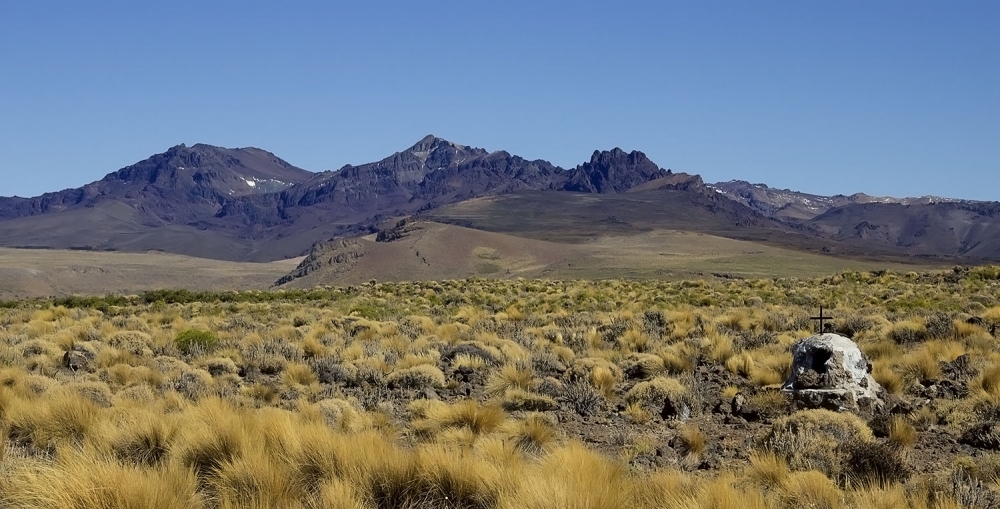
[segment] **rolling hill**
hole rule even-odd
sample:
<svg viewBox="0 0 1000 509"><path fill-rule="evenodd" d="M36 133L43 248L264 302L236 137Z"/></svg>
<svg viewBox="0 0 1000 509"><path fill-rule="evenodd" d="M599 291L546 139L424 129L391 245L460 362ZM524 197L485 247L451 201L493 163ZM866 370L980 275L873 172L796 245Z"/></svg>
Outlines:
<svg viewBox="0 0 1000 509"><path fill-rule="evenodd" d="M452 279L469 277L583 279L628 278L678 279L704 277L740 278L763 277L810 277L850 269L856 270L895 269L908 271L920 268L914 265L843 258L687 231L663 230L634 231L628 234L601 235L573 240L544 240L423 220L410 220L376 234L350 239L338 239L318 244L296 269L276 282L277 287L308 288L320 285L357 285L372 281L411 281Z"/></svg>

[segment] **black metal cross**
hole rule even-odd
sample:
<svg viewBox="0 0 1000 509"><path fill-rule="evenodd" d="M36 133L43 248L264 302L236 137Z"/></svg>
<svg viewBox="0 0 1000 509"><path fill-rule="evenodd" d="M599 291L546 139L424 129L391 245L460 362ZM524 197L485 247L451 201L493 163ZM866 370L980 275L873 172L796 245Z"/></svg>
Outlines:
<svg viewBox="0 0 1000 509"><path fill-rule="evenodd" d="M818 320L819 324L819 328L818 332L823 334L824 329L823 325L824 321L832 319L832 316L824 316L823 312L823 308L824 307L820 306L819 316L814 317L810 317L810 320Z"/></svg>

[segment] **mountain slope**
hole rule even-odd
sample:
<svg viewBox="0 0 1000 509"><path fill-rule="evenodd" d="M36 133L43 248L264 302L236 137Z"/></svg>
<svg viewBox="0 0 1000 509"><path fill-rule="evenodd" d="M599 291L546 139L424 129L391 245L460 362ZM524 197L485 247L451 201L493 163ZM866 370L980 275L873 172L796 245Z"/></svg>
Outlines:
<svg viewBox="0 0 1000 509"><path fill-rule="evenodd" d="M571 170L564 170L544 160L530 161L503 151L489 153L485 150L456 144L433 136L427 136L412 147L380 161L357 166L348 165L337 171L320 174L307 182L290 188L276 195L243 197L229 201L217 217L240 224L275 226L296 223L320 210L325 218L340 222L375 221L381 218L405 215L480 196L500 194L524 190L555 190L594 193L616 193L667 174L639 152L625 153L621 150L595 151L590 161Z"/></svg>
<svg viewBox="0 0 1000 509"><path fill-rule="evenodd" d="M629 188L636 182L644 182L670 174L650 161L640 152L625 153L619 149L594 152L589 162L567 171L544 160L528 160L504 151L492 152L458 144L428 135L409 148L379 161L358 166L348 165L339 170L318 174L308 181L275 194L238 197L227 202L213 220L204 222L205 227L218 230L237 227L243 236L259 240L281 236L281 252L273 242L256 252L252 260L265 260L302 254L314 241L368 233L384 220L401 217L474 198L529 190L566 191L580 188L592 193L615 193Z"/></svg>
<svg viewBox="0 0 1000 509"><path fill-rule="evenodd" d="M861 193L856 193L848 196L840 194L829 196L818 195L783 189L772 188L764 184L754 184L740 180L716 183L709 186L718 192L767 216L796 220L806 220L811 219L833 208L856 204L880 203L910 205L945 203L958 203L967 201L931 196L911 198L877 197Z"/></svg>
<svg viewBox="0 0 1000 509"><path fill-rule="evenodd" d="M913 205L878 203L845 206L832 209L810 220L807 224L837 239L863 241L868 245L892 248L914 255L923 256L958 256L984 260L997 260L1000 255L1000 203L957 202Z"/></svg>
<svg viewBox="0 0 1000 509"><path fill-rule="evenodd" d="M184 224L215 215L225 201L237 196L274 192L307 180L311 173L293 166L270 153L256 148L227 149L200 144L189 147L182 144L140 162L107 175L102 180L74 189L69 189L32 198L0 198L0 220L11 219L76 210L109 202L123 203L141 212L145 222L151 225L164 224Z"/></svg>
<svg viewBox="0 0 1000 509"><path fill-rule="evenodd" d="M333 237L366 233L381 221L473 198L525 190L576 191L592 193L615 193L667 174L639 152L596 151L589 162L567 171L542 160L530 161L503 151L489 152L428 136L407 149L376 162L311 175L259 149L224 149L206 145L178 146L77 189L71 189L34 198L0 198L0 245L21 247L84 248L111 250L155 250L232 260L266 261L303 255L313 243Z"/></svg>

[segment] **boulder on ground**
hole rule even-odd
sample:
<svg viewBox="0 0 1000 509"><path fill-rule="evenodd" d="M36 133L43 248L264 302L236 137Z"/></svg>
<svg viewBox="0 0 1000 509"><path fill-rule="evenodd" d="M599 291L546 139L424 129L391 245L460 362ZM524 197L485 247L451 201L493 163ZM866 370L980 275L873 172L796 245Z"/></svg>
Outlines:
<svg viewBox="0 0 1000 509"><path fill-rule="evenodd" d="M802 408L824 408L837 411L847 411L870 417L884 411L886 391L870 376L871 364L853 341L837 334L824 332L801 340L792 347L793 358L791 374L781 389L791 395L796 406Z"/></svg>

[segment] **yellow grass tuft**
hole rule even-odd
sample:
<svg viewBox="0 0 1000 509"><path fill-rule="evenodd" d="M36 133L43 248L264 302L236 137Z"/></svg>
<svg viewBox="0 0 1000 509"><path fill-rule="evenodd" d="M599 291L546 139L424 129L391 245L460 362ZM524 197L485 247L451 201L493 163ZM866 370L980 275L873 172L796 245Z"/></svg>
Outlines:
<svg viewBox="0 0 1000 509"><path fill-rule="evenodd" d="M510 364L506 364L499 371L490 377L485 388L485 393L489 396L499 396L511 389L531 390L535 382L535 376L532 370L528 368Z"/></svg>
<svg viewBox="0 0 1000 509"><path fill-rule="evenodd" d="M680 451L684 456L698 457L706 450L708 442L708 436L697 427L688 425L681 428L677 436Z"/></svg>
<svg viewBox="0 0 1000 509"><path fill-rule="evenodd" d="M891 421L889 429L889 442L899 448L911 448L916 444L918 436L916 430L904 417L896 416Z"/></svg>

